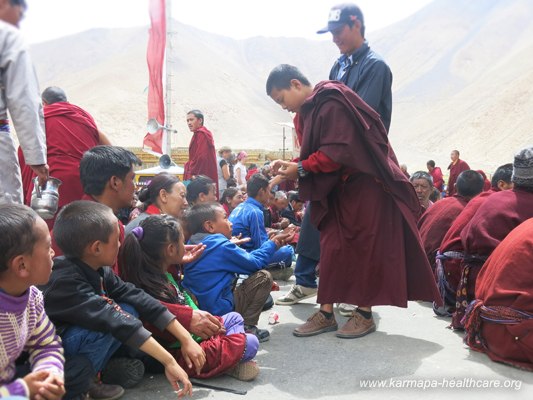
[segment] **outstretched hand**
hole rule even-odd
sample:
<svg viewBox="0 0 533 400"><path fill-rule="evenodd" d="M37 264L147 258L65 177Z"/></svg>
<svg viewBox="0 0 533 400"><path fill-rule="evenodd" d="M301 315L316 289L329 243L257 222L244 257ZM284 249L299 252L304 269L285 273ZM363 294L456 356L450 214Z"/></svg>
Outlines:
<svg viewBox="0 0 533 400"><path fill-rule="evenodd" d="M184 264L193 262L197 260L202 254L206 247L206 245L200 243L196 245L185 245L185 253L182 259L182 263Z"/></svg>
<svg viewBox="0 0 533 400"><path fill-rule="evenodd" d="M294 180L298 179L298 164L294 162L287 161L281 160L276 160L271 163L272 170L275 175L279 175L286 179Z"/></svg>
<svg viewBox="0 0 533 400"><path fill-rule="evenodd" d="M248 242L251 241L251 238L249 237L242 238L242 233L240 233L240 234L236 236L232 236L232 237L230 240L232 243L238 245L236 246L240 246L240 245Z"/></svg>

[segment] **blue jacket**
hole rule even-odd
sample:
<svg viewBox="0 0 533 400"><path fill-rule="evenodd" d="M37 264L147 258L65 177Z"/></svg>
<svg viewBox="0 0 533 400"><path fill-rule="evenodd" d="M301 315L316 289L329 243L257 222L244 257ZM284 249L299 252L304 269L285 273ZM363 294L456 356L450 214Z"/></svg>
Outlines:
<svg viewBox="0 0 533 400"><path fill-rule="evenodd" d="M241 234L243 238L248 237L252 240L244 244L241 247L248 251L259 249L264 242L268 241L268 235L265 228L264 217L263 211L264 207L262 204L253 198L248 198L246 201L238 205L231 213L228 219L233 223L232 232L235 237Z"/></svg>
<svg viewBox="0 0 533 400"><path fill-rule="evenodd" d="M200 233L192 236L189 243L194 244L203 243L206 247L201 257L196 261L185 265L183 286L194 294L198 300L200 309L205 310L215 315L223 315L234 310L233 291L234 283L238 274L251 274L267 266L268 261L276 251L277 247L273 241L267 240L260 248L249 253L233 243L221 234L208 234Z"/></svg>

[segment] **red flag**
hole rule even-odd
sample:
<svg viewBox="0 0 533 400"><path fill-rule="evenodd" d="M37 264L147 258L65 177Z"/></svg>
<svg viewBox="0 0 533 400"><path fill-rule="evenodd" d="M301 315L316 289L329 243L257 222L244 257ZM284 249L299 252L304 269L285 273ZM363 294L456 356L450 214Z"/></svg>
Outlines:
<svg viewBox="0 0 533 400"><path fill-rule="evenodd" d="M163 89L163 67L166 43L166 21L165 0L150 0L149 4L149 8L151 23L151 27L149 31L149 38L147 52L147 59L149 75L148 100L148 119L154 118L161 124L165 124L165 115ZM154 134L147 133L143 141L143 146L150 149L155 152L162 154L162 142L163 130L159 130Z"/></svg>

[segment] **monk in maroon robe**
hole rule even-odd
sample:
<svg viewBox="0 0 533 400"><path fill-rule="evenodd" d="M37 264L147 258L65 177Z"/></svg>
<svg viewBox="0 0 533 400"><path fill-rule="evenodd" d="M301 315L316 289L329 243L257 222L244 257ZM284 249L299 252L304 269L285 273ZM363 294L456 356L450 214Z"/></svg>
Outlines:
<svg viewBox="0 0 533 400"><path fill-rule="evenodd" d="M212 133L204 126L204 115L198 110L192 110L187 115L187 123L189 128L193 134L189 146L189 159L184 167L184 180L191 180L194 176L203 175L210 177L216 183L217 187L216 193L219 194L218 185L218 177L216 157L216 152Z"/></svg>
<svg viewBox="0 0 533 400"><path fill-rule="evenodd" d="M453 196L456 192L455 184L458 176L462 172L470 169L469 165L464 161L459 158L460 154L458 150L453 150L450 155L452 162L448 165L449 174L449 178L447 188L447 196Z"/></svg>
<svg viewBox="0 0 533 400"><path fill-rule="evenodd" d="M446 311L445 315L452 315L455 311L456 307L461 307L457 302L457 297L461 298L462 287L458 291L461 275L461 264L464 257L464 249L461 240L461 233L480 207L490 195L499 191L513 189L513 184L511 180L513 167L512 164L506 164L497 168L493 176L491 184L491 190L481 193L470 201L452 224L442 240L436 259L436 271L437 282L443 299L445 303ZM473 300L474 288L468 285L468 301Z"/></svg>
<svg viewBox="0 0 533 400"><path fill-rule="evenodd" d="M288 179L299 178L300 198L311 201L311 219L320 232L320 284L318 290L318 301L321 305L321 309L293 332L297 336L309 336L338 329L333 313L333 302L344 302L360 305L336 336L343 338L354 338L363 336L376 330L370 307L376 305L391 305L406 307L408 300L437 300L438 292L415 225L420 211L420 205L413 187L402 172L387 137L387 133L376 112L348 87L336 81L321 82L313 89L308 80L296 68L289 65L280 65L271 72L267 82L267 94L285 109L299 113L302 130L302 145L299 164L278 160L273 163L273 169Z"/></svg>
<svg viewBox="0 0 533 400"><path fill-rule="evenodd" d="M83 192L79 174L79 164L84 152L99 144L110 144L104 134L99 131L94 120L91 115L81 108L68 102L64 91L57 87L49 87L43 91L42 96L44 108L47 148L47 157L50 170L50 176L60 179L62 183L59 187L59 198L58 209L65 205L82 198ZM31 202L31 195L33 188L32 178L35 176L28 166L21 167L23 176L25 202L28 206ZM53 228L53 220L49 220L49 228ZM25 164L22 158L21 166ZM19 151L19 158L23 157Z"/></svg>
<svg viewBox="0 0 533 400"><path fill-rule="evenodd" d="M477 278L475 294L476 300L470 305L465 318L466 342L472 349L484 352L494 361L500 362L521 368L533 371L533 296L533 275L532 270L533 248L533 218L524 222L514 229L508 235L496 248L481 270Z"/></svg>

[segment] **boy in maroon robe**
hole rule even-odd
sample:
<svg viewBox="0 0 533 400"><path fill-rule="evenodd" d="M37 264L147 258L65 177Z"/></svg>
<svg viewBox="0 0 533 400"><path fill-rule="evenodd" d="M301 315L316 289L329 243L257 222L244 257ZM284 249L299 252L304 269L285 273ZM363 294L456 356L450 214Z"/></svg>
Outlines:
<svg viewBox="0 0 533 400"><path fill-rule="evenodd" d="M465 318L465 342L474 350L485 352L494 361L505 363L522 369L533 370L533 336L531 332L533 328L533 275L531 270L533 255L533 219L529 219L518 226L499 244L483 267L477 278L475 294L476 300L470 305Z"/></svg>
<svg viewBox="0 0 533 400"><path fill-rule="evenodd" d="M417 231L416 223L420 210L420 204L412 186L400 169L379 115L348 87L336 81L323 81L313 88L305 76L295 67L286 64L276 67L270 74L267 81L267 94L284 109L299 113L302 130L302 144L299 163L278 160L273 163L273 170L288 179L299 179L300 197L312 203L311 219L320 232L320 283L318 291L319 310L293 332L296 336L310 336L338 329L333 312L333 303L345 302L360 305L349 320L335 335L342 338L357 338L375 331L376 327L372 317L371 307L375 305L391 305L406 307L408 300L437 300L438 292Z"/></svg>
<svg viewBox="0 0 533 400"><path fill-rule="evenodd" d="M453 196L456 192L455 184L458 176L462 172L470 169L469 165L464 161L459 158L460 154L458 150L453 150L450 155L452 162L449 164L448 169L450 171L446 194L448 196Z"/></svg>
<svg viewBox="0 0 533 400"><path fill-rule="evenodd" d="M210 177L216 184L216 193L219 194L218 185L218 175L216 157L216 152L212 133L204 126L204 117L201 111L197 110L192 110L187 113L187 123L190 130L193 134L189 146L189 158L184 167L184 175L183 177L185 181L191 180L198 175L204 175Z"/></svg>

